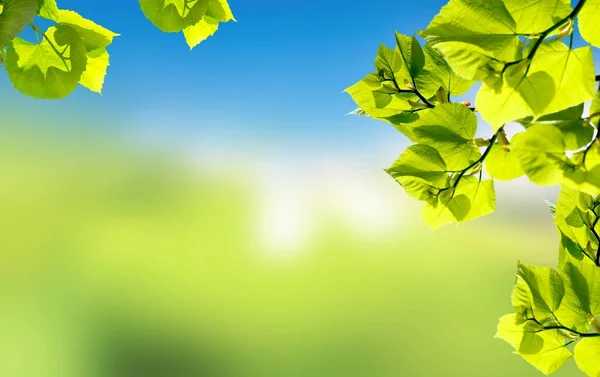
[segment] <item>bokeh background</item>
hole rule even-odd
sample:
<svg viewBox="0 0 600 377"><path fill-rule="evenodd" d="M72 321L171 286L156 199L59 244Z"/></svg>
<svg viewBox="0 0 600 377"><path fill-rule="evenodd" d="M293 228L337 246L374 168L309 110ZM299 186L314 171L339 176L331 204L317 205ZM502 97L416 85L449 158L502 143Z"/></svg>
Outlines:
<svg viewBox="0 0 600 377"><path fill-rule="evenodd" d="M0 353L0 376L15 377L238 377L539 376L539 372L513 353L509 345L493 338L498 317L511 311L510 298L517 262L555 266L558 238L543 199L555 201L557 189L535 187L523 179L497 185L497 213L478 220L432 232L420 220L420 203L411 200L383 170L405 149L407 141L388 124L344 115L355 107L342 90L371 71L378 43L393 44L393 30L409 34L426 26L444 2L374 0L369 3L328 0L317 3L277 0L230 0L238 22L224 25L218 33L190 53L180 35L162 34L143 18L136 1L107 0L102 3L60 0L59 6L75 10L122 35L113 42L111 65L102 97L81 89L66 100L51 102L31 100L14 91L5 75L0 78ZM578 375L572 362L556 376ZM492 133L483 123L481 135Z"/></svg>

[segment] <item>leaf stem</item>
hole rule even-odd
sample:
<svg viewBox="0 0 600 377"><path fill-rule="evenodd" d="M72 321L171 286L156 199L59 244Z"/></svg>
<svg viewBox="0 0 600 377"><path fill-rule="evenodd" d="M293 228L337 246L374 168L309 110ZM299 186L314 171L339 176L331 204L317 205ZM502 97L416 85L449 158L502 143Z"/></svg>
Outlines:
<svg viewBox="0 0 600 377"><path fill-rule="evenodd" d="M447 190L454 189L457 187L460 181L469 170L473 168L479 164L484 162L493 147L496 140L501 132L503 132L504 126L503 126L489 139L489 144L484 152L480 158L465 168L465 169L461 170L454 183L450 186L439 189L438 194Z"/></svg>
<svg viewBox="0 0 600 377"><path fill-rule="evenodd" d="M508 67L519 63L526 60L530 60L527 70L525 74L528 72L531 61L534 57L537 51L543 42L551 33L565 25L566 23L571 22L576 18L585 4L587 0L580 0L571 13L567 16L541 33L539 35L534 45L529 53L526 58L520 59L519 60L507 63L504 68L503 71ZM535 35L534 33L529 36ZM598 77L595 78L598 80Z"/></svg>
<svg viewBox="0 0 600 377"><path fill-rule="evenodd" d="M70 72L70 69L64 56L64 52L62 53L60 52L54 44L42 30L34 24L30 22L30 26L38 33L40 33L49 44L53 50L60 58L65 66L67 72ZM66 52L66 47L65 50Z"/></svg>
<svg viewBox="0 0 600 377"><path fill-rule="evenodd" d="M391 80L399 93L412 93L416 95L428 108L431 108L436 107L428 101L418 90L415 83L414 78L412 80L413 85L412 85L414 89L401 89L397 81L393 72L391 72L392 76ZM383 79L387 81L390 79Z"/></svg>
<svg viewBox="0 0 600 377"><path fill-rule="evenodd" d="M582 333L560 324L559 325L545 326L535 318L527 318L526 321L530 321L534 322L543 328L542 330L538 331L539 332L549 330L563 330L568 331L580 337L596 337L600 336L600 333Z"/></svg>

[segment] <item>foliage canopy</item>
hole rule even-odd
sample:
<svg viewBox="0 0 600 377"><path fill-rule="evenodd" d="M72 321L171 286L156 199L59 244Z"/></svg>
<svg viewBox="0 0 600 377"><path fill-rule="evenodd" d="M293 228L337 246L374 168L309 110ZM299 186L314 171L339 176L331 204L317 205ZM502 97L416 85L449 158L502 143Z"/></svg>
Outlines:
<svg viewBox="0 0 600 377"><path fill-rule="evenodd" d="M114 38L119 35L83 17L74 11L59 9L56 0L0 0L0 63L4 63L10 81L17 90L31 97L45 99L60 99L69 95L79 84L94 92L101 93L109 63L109 54L107 50ZM139 0L140 7L146 17L162 31L172 33L183 32L186 41L191 49L216 32L220 22L235 20L226 0ZM44 31L33 22L38 18L45 19L55 24ZM28 25L33 31L36 40L32 42L23 38L23 33Z"/></svg>
<svg viewBox="0 0 600 377"><path fill-rule="evenodd" d="M375 61L375 71L345 90L360 108L351 113L387 122L407 137L413 144L406 149L386 172L401 185L409 196L424 202L422 218L432 228L466 221L492 213L496 204L494 180L508 181L524 176L537 185L561 185L561 191L556 205L550 204L561 239L557 269L519 264L511 302L515 312L500 319L496 336L508 342L518 354L546 375L556 371L573 355L578 367L590 377L600 377L600 325L596 317L600 315L600 173L600 99L593 59L593 48L600 48L600 0L579 0L574 7L566 0L450 0L425 29L417 33L424 41L396 32L396 47L380 46ZM467 101L455 101L470 90L476 91L475 108ZM504 126L509 123L519 124L522 129L509 139ZM578 32L585 43L578 47L575 42ZM477 137L478 131L488 132L489 138ZM480 118L485 125L478 129Z"/></svg>

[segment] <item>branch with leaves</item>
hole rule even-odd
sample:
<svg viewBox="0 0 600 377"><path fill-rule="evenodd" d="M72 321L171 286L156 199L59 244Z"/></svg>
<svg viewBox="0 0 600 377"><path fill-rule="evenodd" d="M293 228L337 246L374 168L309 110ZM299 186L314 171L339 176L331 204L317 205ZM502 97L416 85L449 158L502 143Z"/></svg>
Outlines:
<svg viewBox="0 0 600 377"><path fill-rule="evenodd" d="M560 185L561 191L557 204L551 206L561 238L557 269L519 264L512 300L515 313L500 318L497 336L512 345L518 354L546 374L554 372L574 354L578 366L591 377L600 376L600 329L596 317L600 315L600 200L600 96L596 83L600 78L594 67L592 47L600 47L600 13L596 11L598 0L580 0L573 8L568 0L536 0L534 6L523 7L519 0L451 0L419 35L424 41L397 33L394 49L381 45L375 60L375 71L346 90L359 107L354 113L390 123L412 143L386 171L398 182L408 195L423 202L422 218L432 228L465 221L493 213L496 203L494 181L508 181L525 176L533 183L546 186ZM472 88L478 91L473 105L455 100ZM503 129L507 123L519 124L522 129L509 139ZM488 139L478 138L478 119L476 113L484 120L483 132L493 135ZM573 35L577 27L586 43L575 47ZM584 114L585 104L590 104L589 114Z"/></svg>
<svg viewBox="0 0 600 377"><path fill-rule="evenodd" d="M119 35L70 10L60 9L55 0L1 0L0 5L0 64L4 64L11 83L19 91L34 98L51 99L58 99L66 97L80 85L94 92L101 93L109 64L109 55L107 49L112 43L113 39ZM175 2L164 0L139 0L140 6L145 16L161 30L167 32L183 32L190 49L215 33L220 23L235 20L226 0L186 0L182 2ZM33 43L19 37L28 24L33 28L37 43ZM54 22L47 30L43 30L34 23L38 18Z"/></svg>

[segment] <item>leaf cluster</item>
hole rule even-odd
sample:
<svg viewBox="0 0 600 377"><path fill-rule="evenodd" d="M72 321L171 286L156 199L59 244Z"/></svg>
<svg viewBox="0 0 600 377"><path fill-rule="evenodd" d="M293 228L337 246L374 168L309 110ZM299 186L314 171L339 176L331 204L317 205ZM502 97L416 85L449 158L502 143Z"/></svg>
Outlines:
<svg viewBox="0 0 600 377"><path fill-rule="evenodd" d="M110 59L107 49L118 34L83 17L75 11L58 8L56 0L1 0L0 5L0 63L4 65L9 78L14 87L22 93L35 98L48 99L60 99L66 97L80 85L94 92L101 93ZM216 32L219 23L235 20L226 0L140 0L140 6L145 16L160 29L167 32L177 32L182 31L188 44L192 48ZM54 24L44 30L35 24L37 18L49 21ZM23 33L29 25L36 41L29 41L24 38Z"/></svg>
<svg viewBox="0 0 600 377"><path fill-rule="evenodd" d="M600 240L598 226L600 199L600 97L592 50L600 46L600 0L580 0L573 7L568 0L450 0L424 30L411 37L396 32L396 44L392 49L381 45L375 60L375 70L346 90L359 108L351 113L390 123L412 143L386 171L412 197L424 202L422 218L432 228L465 221L493 213L496 203L494 184L496 180L507 181L525 177L535 184L562 187L557 206L552 205L556 225L561 235L558 270L519 264L513 299L514 313L501 318L497 336L511 344L517 353L546 374L556 371L572 354L568 347L575 343L575 359L579 367L590 376L600 376L600 330L596 320L600 306ZM456 100L467 92L476 93L473 108L469 102ZM518 125L519 131L510 138L506 131L508 123ZM575 47L575 33L580 33L585 43Z"/></svg>

